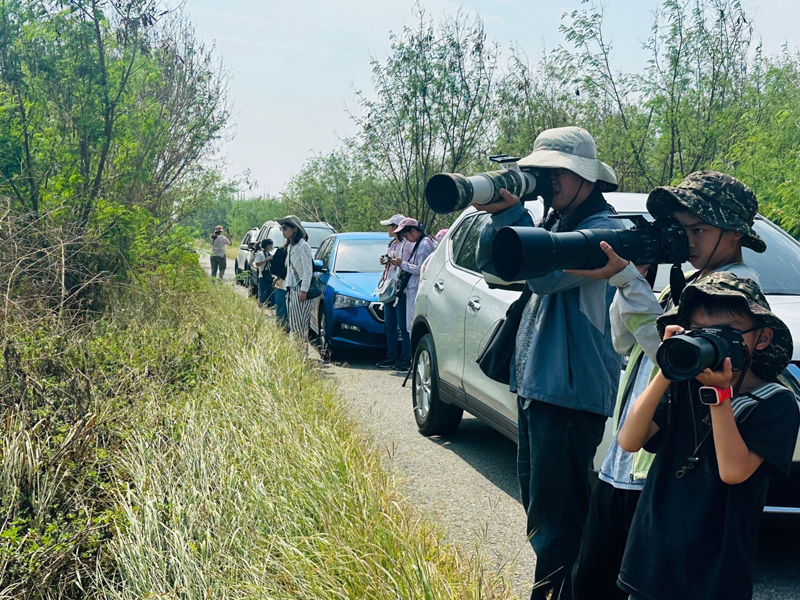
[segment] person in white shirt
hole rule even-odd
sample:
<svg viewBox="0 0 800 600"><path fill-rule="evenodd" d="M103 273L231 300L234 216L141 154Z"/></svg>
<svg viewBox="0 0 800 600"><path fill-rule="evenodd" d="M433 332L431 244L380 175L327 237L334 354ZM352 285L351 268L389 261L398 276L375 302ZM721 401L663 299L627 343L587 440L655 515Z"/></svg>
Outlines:
<svg viewBox="0 0 800 600"><path fill-rule="evenodd" d="M284 238L289 241L286 263L287 269L286 282L288 319L290 331L296 334L303 340L307 340L312 306L307 296L313 274L313 258L311 248L307 241L307 235L298 217L291 215L279 220Z"/></svg>
<svg viewBox="0 0 800 600"><path fill-rule="evenodd" d="M376 367L388 369L396 367L398 363L407 365L410 361L410 337L406 322L406 295L400 295L397 300L384 304L384 319L387 349L387 358L377 363ZM402 258L405 242L395 234L398 225L405 217L401 214L395 214L388 219L380 221L381 225L385 226L391 241L389 242L386 255L380 256L380 263L385 266L381 282L387 279L398 279L400 268L392 264L391 259ZM401 341L401 350L399 358L397 350L398 330Z"/></svg>
<svg viewBox="0 0 800 600"><path fill-rule="evenodd" d="M223 229L222 225L218 225L215 229L214 233L210 235L212 249L210 258L211 266L211 274L212 278L216 278L218 273L219 280L223 280L227 264L226 247L231 245L231 235L229 230L223 236Z"/></svg>
<svg viewBox="0 0 800 600"><path fill-rule="evenodd" d="M425 260L436 248L436 243L430 236L426 235L421 224L414 218L405 218L398 225L394 235L405 240L405 245L403 251L403 256L391 259L391 264L399 267L407 281L404 293L406 298L406 327L409 334L411 329L414 307L418 290L421 267ZM399 372L407 371L410 367L410 361L404 362L399 361L395 368Z"/></svg>

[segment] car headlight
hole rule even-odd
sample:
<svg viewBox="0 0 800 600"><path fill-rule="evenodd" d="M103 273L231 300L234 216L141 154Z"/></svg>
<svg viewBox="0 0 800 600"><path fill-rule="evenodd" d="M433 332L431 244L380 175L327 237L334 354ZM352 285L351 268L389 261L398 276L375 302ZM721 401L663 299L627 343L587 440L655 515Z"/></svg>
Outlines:
<svg viewBox="0 0 800 600"><path fill-rule="evenodd" d="M369 305L369 301L345 295L335 294L334 297L334 303L333 308L336 309L344 308L365 307Z"/></svg>

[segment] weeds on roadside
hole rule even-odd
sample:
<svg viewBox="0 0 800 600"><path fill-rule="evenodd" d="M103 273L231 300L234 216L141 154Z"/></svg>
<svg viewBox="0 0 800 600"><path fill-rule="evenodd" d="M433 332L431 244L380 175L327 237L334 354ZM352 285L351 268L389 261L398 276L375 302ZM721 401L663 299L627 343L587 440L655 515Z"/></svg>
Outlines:
<svg viewBox="0 0 800 600"><path fill-rule="evenodd" d="M179 598L509 598L503 580L442 541L436 526L420 517L398 494L394 480L381 468L380 451L346 418L341 400L305 359L303 350L253 306L227 289L215 288L219 308L207 323L208 330L226 332L214 338L215 347L226 359L206 383L167 403L162 398L148 410L138 432L129 438L119 462L128 483L119 500L125 524L108 546L109 558L118 568L115 577L104 577L104 598L134 599L152 595Z"/></svg>

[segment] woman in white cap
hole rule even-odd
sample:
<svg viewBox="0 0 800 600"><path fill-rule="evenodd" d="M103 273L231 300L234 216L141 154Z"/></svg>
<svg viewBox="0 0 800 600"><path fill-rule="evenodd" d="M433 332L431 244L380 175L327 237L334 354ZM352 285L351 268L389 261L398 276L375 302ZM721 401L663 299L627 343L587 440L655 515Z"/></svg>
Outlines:
<svg viewBox="0 0 800 600"><path fill-rule="evenodd" d="M284 237L289 242L286 261L287 273L285 282L287 293L287 305L289 329L303 340L307 340L309 328L312 304L307 298L307 293L311 284L313 273L313 259L311 247L306 240L306 233L298 217L291 215L278 220Z"/></svg>
<svg viewBox="0 0 800 600"><path fill-rule="evenodd" d="M387 358L377 363L378 368L388 369L396 368L398 363L407 365L410 361L410 336L406 324L406 295L401 295L396 301L384 304L384 317L387 351ZM388 279L396 279L399 274L399 268L390 262L395 258L402 258L405 244L404 240L396 235L396 229L405 217L401 214L394 214L389 219L380 221L381 225L385 226L391 241L389 242L386 255L380 257L380 261L384 268L381 283ZM397 350L398 330L401 341L401 351L399 357Z"/></svg>
<svg viewBox="0 0 800 600"><path fill-rule="evenodd" d="M418 289L421 267L426 258L435 250L436 244L432 238L426 235L420 223L415 219L407 217L400 221L394 234L405 240L404 257L392 258L390 262L406 273L407 283L404 294L406 302L406 330L410 333L415 302ZM399 361L395 367L398 372L407 371L410 367L410 358L405 361Z"/></svg>
<svg viewBox="0 0 800 600"><path fill-rule="evenodd" d="M537 600L549 597L573 598L570 573L578 555L584 523L588 512L590 490L588 473L604 431L606 419L612 414L620 375L621 357L613 350L609 310L615 289L607 283L557 270L543 277L528 280L525 293L527 301L517 333L515 355L511 370L511 390L518 395L518 476L523 504L527 514L527 531L537 558L535 572L536 585L530 598ZM545 130L535 139L533 153L519 161L519 165L551 170L552 197L543 199L553 209L541 225L558 232L586 229L618 229L622 226L601 193L618 187L614 170L597 158L595 142L588 132L575 126ZM481 233L477 262L480 270L496 275L490 251L495 232L503 226L533 226L533 219L517 197L501 189L501 202L475 207L492 214L492 220Z"/></svg>

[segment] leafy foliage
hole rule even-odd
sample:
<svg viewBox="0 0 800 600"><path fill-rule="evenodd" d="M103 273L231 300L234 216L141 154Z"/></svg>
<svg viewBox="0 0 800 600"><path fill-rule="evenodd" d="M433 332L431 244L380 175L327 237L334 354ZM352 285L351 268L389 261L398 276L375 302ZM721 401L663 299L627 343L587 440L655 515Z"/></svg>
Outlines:
<svg viewBox="0 0 800 600"><path fill-rule="evenodd" d="M602 7L584 0L582 8L564 14L561 29L566 43L532 64L519 47L514 47L503 73L497 67L497 48L485 34L480 18L470 19L460 11L435 25L419 7L416 23L391 36L391 52L385 60L372 59L374 91L355 94L361 111L353 116L361 132L330 155L313 157L285 189L283 198L305 216L322 216L341 229L375 229L375 216L403 212L435 228L435 219L424 201L424 182L437 171L475 172L492 168L484 159L489 152L526 156L542 129L576 124L589 130L597 140L599 157L616 169L621 191L648 192L655 186L674 183L696 169L719 169L739 176L756 190L763 213L800 238L797 117L800 110L800 54L784 51L778 56L763 56L752 21L737 0L665 0L655 15L650 33L642 48L650 57L641 73L624 73L615 68L613 41L606 36Z"/></svg>

